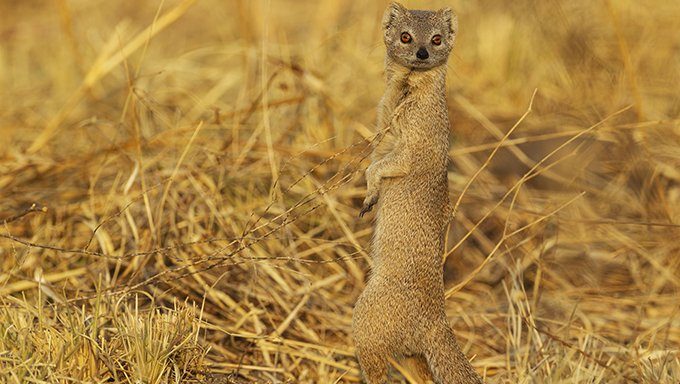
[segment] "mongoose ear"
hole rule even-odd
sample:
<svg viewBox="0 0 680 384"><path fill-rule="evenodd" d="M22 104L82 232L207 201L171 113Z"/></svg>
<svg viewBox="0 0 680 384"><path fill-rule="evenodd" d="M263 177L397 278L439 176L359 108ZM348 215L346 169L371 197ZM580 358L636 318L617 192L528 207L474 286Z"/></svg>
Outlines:
<svg viewBox="0 0 680 384"><path fill-rule="evenodd" d="M448 7L438 11L438 13L442 19L449 27L449 37L454 38L458 31L458 22L456 14Z"/></svg>
<svg viewBox="0 0 680 384"><path fill-rule="evenodd" d="M404 6L397 2L392 2L387 8L384 13L382 21L382 26L384 31L386 31L390 28L394 21L396 19L404 15L409 11Z"/></svg>

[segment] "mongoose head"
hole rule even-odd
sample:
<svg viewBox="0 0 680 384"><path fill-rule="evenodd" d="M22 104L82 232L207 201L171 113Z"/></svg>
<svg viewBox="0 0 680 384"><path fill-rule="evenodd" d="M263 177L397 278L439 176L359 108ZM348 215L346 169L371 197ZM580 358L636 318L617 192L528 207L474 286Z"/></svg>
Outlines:
<svg viewBox="0 0 680 384"><path fill-rule="evenodd" d="M457 31L457 18L450 8L446 8L436 11L409 10L399 3L394 2L387 7L382 20L383 34L388 56L402 66L417 70L427 70L445 64L452 49Z"/></svg>

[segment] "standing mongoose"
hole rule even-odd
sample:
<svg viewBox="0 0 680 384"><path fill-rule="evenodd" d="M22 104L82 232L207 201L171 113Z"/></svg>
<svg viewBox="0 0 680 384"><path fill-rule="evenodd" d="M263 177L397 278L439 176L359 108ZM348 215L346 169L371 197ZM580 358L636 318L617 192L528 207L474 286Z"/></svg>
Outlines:
<svg viewBox="0 0 680 384"><path fill-rule="evenodd" d="M386 382L389 357L410 357L416 361L419 371L426 374L438 384L483 382L460 349L445 313L442 255L444 248L444 232L450 216L447 175L449 131L445 84L447 60L456 36L457 22L455 15L448 8L437 11L409 10L397 3L392 3L385 12L382 23L386 48L386 90L378 109L378 128L382 133L382 138L374 149L371 164L366 171L367 193L360 215L364 216L377 203L377 213L372 248L374 263L371 277L355 306L352 325L357 356L367 384Z"/></svg>

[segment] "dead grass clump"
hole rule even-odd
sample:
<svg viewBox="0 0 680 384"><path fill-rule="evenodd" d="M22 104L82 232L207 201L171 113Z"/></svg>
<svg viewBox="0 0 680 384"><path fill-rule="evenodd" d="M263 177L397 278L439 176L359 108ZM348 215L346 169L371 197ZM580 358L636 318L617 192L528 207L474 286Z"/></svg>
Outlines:
<svg viewBox="0 0 680 384"><path fill-rule="evenodd" d="M356 219L365 188L361 176L374 134L375 105L381 94L382 50L379 27L381 2L172 0L128 3L77 0L46 2L0 2L0 206L0 380L7 382L264 382L327 383L360 381L349 333L352 309L369 269L370 220ZM458 213L447 236L445 263L449 317L468 356L488 382L672 383L680 381L680 295L680 147L678 34L680 10L677 2L493 2L447 2L459 12L460 35L450 63L449 100L454 138L449 176L452 201L458 201ZM394 382L410 381L409 371L395 363ZM445 2L412 2L407 6L435 8Z"/></svg>
<svg viewBox="0 0 680 384"><path fill-rule="evenodd" d="M206 350L198 344L199 323L193 308L180 306L170 309L145 305L154 309L140 310L138 299L131 305L99 297L91 308L52 305L44 301L36 306L24 300L11 298L4 300L0 313L0 348L2 352L0 374L4 382L57 382L77 380L102 382L111 381L120 382L169 383L189 382L205 376L204 357Z"/></svg>

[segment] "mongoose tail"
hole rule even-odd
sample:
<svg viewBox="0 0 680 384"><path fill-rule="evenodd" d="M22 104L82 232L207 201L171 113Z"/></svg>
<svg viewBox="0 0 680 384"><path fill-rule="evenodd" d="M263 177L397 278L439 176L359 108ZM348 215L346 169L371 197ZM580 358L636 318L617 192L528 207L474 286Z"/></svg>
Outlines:
<svg viewBox="0 0 680 384"><path fill-rule="evenodd" d="M483 384L481 379L462 352L452 330L448 324L443 324L432 330L427 339L427 346L425 351L425 355L434 379L438 383L475 384Z"/></svg>

